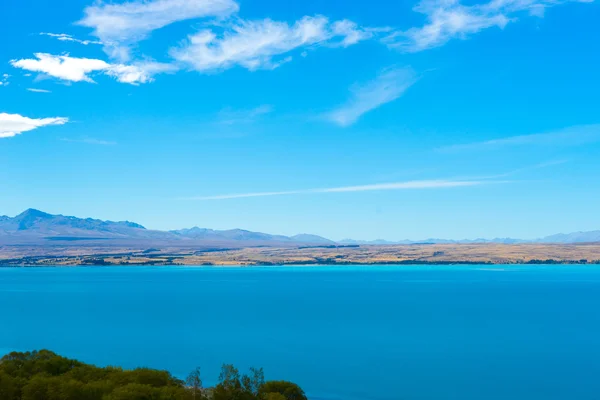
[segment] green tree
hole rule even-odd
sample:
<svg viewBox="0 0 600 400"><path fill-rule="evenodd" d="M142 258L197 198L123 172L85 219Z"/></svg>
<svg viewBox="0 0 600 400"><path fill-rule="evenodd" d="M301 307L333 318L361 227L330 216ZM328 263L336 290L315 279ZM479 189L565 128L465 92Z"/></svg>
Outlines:
<svg viewBox="0 0 600 400"><path fill-rule="evenodd" d="M224 364L222 368L219 378L220 383L212 390L212 400L256 400L257 396L252 392L253 380L257 377L240 376L239 370L232 365ZM255 370L259 372L263 370Z"/></svg>
<svg viewBox="0 0 600 400"><path fill-rule="evenodd" d="M0 372L0 399L11 400L18 400L20 397L19 389L17 380L9 375L5 373Z"/></svg>
<svg viewBox="0 0 600 400"><path fill-rule="evenodd" d="M249 375L244 375L241 380L244 390L248 392L253 394L254 396L258 396L260 388L265 384L264 376L264 372L262 368L256 369L258 368L251 367Z"/></svg>
<svg viewBox="0 0 600 400"><path fill-rule="evenodd" d="M221 369L221 372L219 376L219 384L216 385L213 391L213 400L240 400L243 398L242 391L243 393L239 370L232 365L228 364L224 364Z"/></svg>
<svg viewBox="0 0 600 400"><path fill-rule="evenodd" d="M283 395L286 400L307 400L306 396L302 389L296 384L291 382L285 381L268 381L261 387L259 395L261 398L271 393L277 393Z"/></svg>
<svg viewBox="0 0 600 400"><path fill-rule="evenodd" d="M200 371L200 367L197 367L189 374L185 382L192 391L192 396L194 400L196 400L198 395L202 396L202 383Z"/></svg>
<svg viewBox="0 0 600 400"><path fill-rule="evenodd" d="M217 386L213 388L203 389L199 367L192 371L185 382L174 377L169 372L144 368L129 370L113 367L100 368L62 357L49 351L42 350L38 352L12 353L0 359L0 400L208 400L307 400L302 391L296 384L281 381L265 383L263 369L251 368L248 374L240 375L239 370L232 365L223 365Z"/></svg>
<svg viewBox="0 0 600 400"><path fill-rule="evenodd" d="M260 399L263 400L287 400L285 396L279 393L267 393Z"/></svg>
<svg viewBox="0 0 600 400"><path fill-rule="evenodd" d="M23 388L21 398L21 400L48 400L49 397L48 392L48 378L37 376L31 379Z"/></svg>

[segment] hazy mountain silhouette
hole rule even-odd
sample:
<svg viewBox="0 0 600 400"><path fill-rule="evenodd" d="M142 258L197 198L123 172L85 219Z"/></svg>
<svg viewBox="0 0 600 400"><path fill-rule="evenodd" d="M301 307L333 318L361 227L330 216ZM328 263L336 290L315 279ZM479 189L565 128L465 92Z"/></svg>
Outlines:
<svg viewBox="0 0 600 400"><path fill-rule="evenodd" d="M539 240L539 242L544 243L573 243L600 242L600 230L595 231L578 232L567 234L559 234L548 236Z"/></svg>
<svg viewBox="0 0 600 400"><path fill-rule="evenodd" d="M120 222L104 221L90 218L84 219L69 216L57 215L53 215L34 209L29 209L13 218L7 217L0 217L0 232L6 235L8 234L26 236L48 236L63 235L76 236L113 237L139 235L143 232L149 232L141 225L127 221Z"/></svg>
<svg viewBox="0 0 600 400"><path fill-rule="evenodd" d="M0 238L3 242L16 243L23 241L30 243L40 241L121 240L133 240L137 242L147 240L188 245L192 245L204 242L222 245L253 245L286 244L301 245L309 243L314 245L335 244L330 240L314 235L297 235L292 237L255 232L239 229L225 230L221 231L196 227L168 232L164 231L150 230L139 224L127 221L115 222L88 218L84 219L70 216L54 215L33 209L29 209L12 218L5 216L0 216Z"/></svg>
<svg viewBox="0 0 600 400"><path fill-rule="evenodd" d="M337 244L333 241L313 234L301 234L293 236L276 235L239 229L217 230L196 227L170 231L150 230L139 224L127 221L117 222L50 214L34 209L29 209L14 217L0 216L0 244L37 243L46 243L50 241L92 241L96 240L111 241L134 241L138 243L146 241L156 243L191 246L203 244L218 247L233 246L237 247L289 245L295 246L314 245L320 246ZM600 231L591 231L552 235L535 240L523 240L508 238L461 240L436 239L391 241L384 240L366 241L346 239L337 243L341 245L381 245L404 244L461 244L494 243L514 244L519 243L557 243L561 244L574 243L600 242Z"/></svg>

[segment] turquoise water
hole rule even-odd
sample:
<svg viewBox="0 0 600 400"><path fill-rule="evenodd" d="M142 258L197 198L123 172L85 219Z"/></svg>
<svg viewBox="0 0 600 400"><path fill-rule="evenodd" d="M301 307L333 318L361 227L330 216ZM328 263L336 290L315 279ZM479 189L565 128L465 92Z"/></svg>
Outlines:
<svg viewBox="0 0 600 400"><path fill-rule="evenodd" d="M88 362L128 367L145 366L167 369L182 377L197 365L202 366L206 383L215 382L221 363L234 363L243 369L253 365L264 367L269 379L290 379L302 385L313 400L444 400L531 400L600 399L600 268L576 266L486 267L404 267L204 268L44 268L26 269L0 268L0 304L2 311L0 334L0 351L47 348Z"/></svg>

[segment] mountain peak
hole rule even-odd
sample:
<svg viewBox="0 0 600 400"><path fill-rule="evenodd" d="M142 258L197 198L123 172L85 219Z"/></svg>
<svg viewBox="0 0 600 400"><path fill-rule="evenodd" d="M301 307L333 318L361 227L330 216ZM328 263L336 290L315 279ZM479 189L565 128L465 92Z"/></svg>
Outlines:
<svg viewBox="0 0 600 400"><path fill-rule="evenodd" d="M305 234L299 234L291 237L292 240L297 242L311 244L322 244L331 245L335 244L335 242L320 236L312 234L308 234L304 233Z"/></svg>
<svg viewBox="0 0 600 400"><path fill-rule="evenodd" d="M15 219L34 218L47 218L52 217L52 215L36 209L30 208L21 213L15 217Z"/></svg>
<svg viewBox="0 0 600 400"><path fill-rule="evenodd" d="M26 230L30 228L35 225L38 221L43 220L50 220L53 216L47 213L34 209L30 208L15 217L14 219L18 224L18 230Z"/></svg>

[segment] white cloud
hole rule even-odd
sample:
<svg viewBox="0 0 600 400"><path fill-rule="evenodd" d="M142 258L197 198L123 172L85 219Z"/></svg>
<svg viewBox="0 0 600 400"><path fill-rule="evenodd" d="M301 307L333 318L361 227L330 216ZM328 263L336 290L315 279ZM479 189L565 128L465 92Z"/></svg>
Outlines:
<svg viewBox="0 0 600 400"><path fill-rule="evenodd" d="M61 125L65 124L69 121L68 118L61 117L34 119L15 114L0 113L0 138L6 138L13 137L22 133L46 126L55 125Z"/></svg>
<svg viewBox="0 0 600 400"><path fill-rule="evenodd" d="M29 71L41 73L59 79L72 82L86 82L95 83L91 76L95 73L102 73L114 77L117 81L134 85L151 82L155 74L172 71L176 68L172 65L153 62L142 62L130 65L118 64L110 64L100 59L77 58L66 55L62 55L58 56L44 53L35 53L36 59L11 60L10 64L14 67Z"/></svg>
<svg viewBox="0 0 600 400"><path fill-rule="evenodd" d="M425 14L427 18L427 22L424 26L412 28L404 32L397 32L388 39L392 44L405 50L415 52L442 45L454 38L464 38L470 34L476 33L484 29L492 27L504 28L509 21L508 17L497 11L480 5L466 6L461 5L458 0L450 0L434 1L424 0L415 7L414 11Z"/></svg>
<svg viewBox="0 0 600 400"><path fill-rule="evenodd" d="M387 30L386 28L361 28L354 22L347 20L340 20L342 21L337 21L332 24L331 28L333 35L342 37L343 38L339 45L343 47L347 47L359 43L359 42L373 38L375 34Z"/></svg>
<svg viewBox="0 0 600 400"><path fill-rule="evenodd" d="M382 184L376 184L356 186L338 187L315 189L269 192L244 193L240 194L221 195L186 198L186 200L219 200L243 198L279 196L305 194L339 193L350 192L383 191L398 190L413 190L443 188L449 188L475 186L492 183L497 183L492 181L442 180L425 180L423 181L411 181Z"/></svg>
<svg viewBox="0 0 600 400"><path fill-rule="evenodd" d="M482 30L494 27L503 28L510 22L516 20L516 14L520 12L528 12L531 16L543 17L546 8L570 1L558 0L492 0L487 3L481 3L468 6L461 4L459 0L423 0L412 9L426 16L426 23L421 27L416 27L403 31L397 31L384 40L393 47L397 47L405 51L416 52L440 46L455 38L463 39Z"/></svg>
<svg viewBox="0 0 600 400"><path fill-rule="evenodd" d="M42 73L60 79L73 82L78 82L83 81L90 82L94 82L89 75L94 72L101 71L108 69L110 65L104 61L96 59L80 58L71 57L67 55L57 56L45 53L35 53L36 59L31 59L13 60L10 62L13 67L20 68L28 71Z"/></svg>
<svg viewBox="0 0 600 400"><path fill-rule="evenodd" d="M597 142L600 142L600 124L575 126L555 131L535 134L514 136L472 143L451 145L437 149L438 151L445 152L494 150L505 147L520 146L574 146Z"/></svg>
<svg viewBox="0 0 600 400"><path fill-rule="evenodd" d="M350 99L347 103L336 109L325 114L326 119L341 126L349 126L356 122L362 115L396 99L403 95L407 89L417 82L418 77L414 70L408 68L397 68L385 70L374 80L363 85L354 85L351 89L352 94Z"/></svg>
<svg viewBox="0 0 600 400"><path fill-rule="evenodd" d="M107 51L112 55L124 60L128 58L128 46L147 37L154 30L159 29L175 22L199 18L224 17L238 11L239 7L235 1L231 0L154 0L146 1L140 0L117 4L100 2L84 9L85 17L76 23L93 29L93 34L101 40L107 47Z"/></svg>
<svg viewBox="0 0 600 400"><path fill-rule="evenodd" d="M9 79L10 75L6 74L2 74L0 77L0 86L8 86L9 84Z"/></svg>
<svg viewBox="0 0 600 400"><path fill-rule="evenodd" d="M243 110L233 110L228 108L224 109L219 112L218 120L219 124L230 125L253 122L258 118L272 112L274 108L270 105L262 105L251 109Z"/></svg>
<svg viewBox="0 0 600 400"><path fill-rule="evenodd" d="M69 42L73 42L78 43L83 45L96 44L100 45L103 43L99 41L86 40L82 40L78 39L70 35L62 33L60 34L50 33L46 33L42 32L44 33L40 33L40 35L47 36L55 38L60 41Z"/></svg>
<svg viewBox="0 0 600 400"><path fill-rule="evenodd" d="M40 93L51 93L51 91L42 89L32 88L27 88L26 90L31 92Z"/></svg>
<svg viewBox="0 0 600 400"><path fill-rule="evenodd" d="M152 62L141 62L136 64L128 65L118 64L112 65L106 70L106 74L115 78L122 83L127 83L135 85L147 83L154 81L153 76L160 73L173 72L177 70L177 67L167 64Z"/></svg>
<svg viewBox="0 0 600 400"><path fill-rule="evenodd" d="M349 46L367 38L372 35L365 30L361 30L353 23L349 21L338 21L331 24L326 17L320 16L311 17L307 16L290 25L285 22L274 21L270 19L251 21L240 20L225 27L220 34L207 29L189 36L187 43L181 47L172 49L171 54L175 59L186 64L198 71L217 71L239 65L250 70L265 69L273 69L292 59L284 54L296 49L319 45L338 46Z"/></svg>

